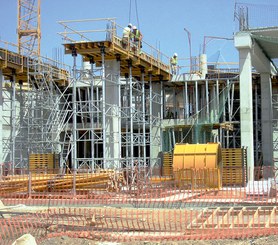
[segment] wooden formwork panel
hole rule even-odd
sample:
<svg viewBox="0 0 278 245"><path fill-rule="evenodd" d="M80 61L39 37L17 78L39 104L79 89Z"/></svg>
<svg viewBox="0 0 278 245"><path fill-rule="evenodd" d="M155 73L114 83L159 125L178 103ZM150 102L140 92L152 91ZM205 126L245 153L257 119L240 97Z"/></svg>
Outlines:
<svg viewBox="0 0 278 245"><path fill-rule="evenodd" d="M48 169L53 169L57 166L55 166L56 160L56 155L52 153L47 153L37 154L33 153L29 155L29 169L30 171Z"/></svg>
<svg viewBox="0 0 278 245"><path fill-rule="evenodd" d="M245 184L245 175L246 157L245 150L241 148L228 148L226 149L222 149L222 161L223 165L222 180L223 185L241 185L241 186Z"/></svg>
<svg viewBox="0 0 278 245"><path fill-rule="evenodd" d="M170 153L165 153L167 152L163 153L163 160L162 175L165 176L169 176L173 174L173 167L172 154Z"/></svg>

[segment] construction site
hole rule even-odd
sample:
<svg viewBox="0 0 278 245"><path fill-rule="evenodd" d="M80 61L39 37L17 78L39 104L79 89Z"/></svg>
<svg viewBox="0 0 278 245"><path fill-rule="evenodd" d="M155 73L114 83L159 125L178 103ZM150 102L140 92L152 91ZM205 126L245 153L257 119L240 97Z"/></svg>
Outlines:
<svg viewBox="0 0 278 245"><path fill-rule="evenodd" d="M30 234L39 244L56 237L84 238L96 241L119 242L149 242L230 239L243 239L278 235L278 212L277 208L278 164L278 19L261 27L252 25L252 11L269 7L235 3L234 15L238 28L231 40L238 52L238 63L231 68L219 63L209 63L205 51L196 57L190 56L188 66L180 67L178 72L173 73L169 56L143 40L142 44L134 42L131 35L124 44L122 34L125 26L121 26L115 18L106 18L58 21L62 31L57 34L61 36L64 54L71 59L71 65L41 56L40 0L18 0L17 45L0 39L0 244L23 244L12 242ZM278 6L270 6L274 13L278 14ZM214 38L206 37L204 44Z"/></svg>

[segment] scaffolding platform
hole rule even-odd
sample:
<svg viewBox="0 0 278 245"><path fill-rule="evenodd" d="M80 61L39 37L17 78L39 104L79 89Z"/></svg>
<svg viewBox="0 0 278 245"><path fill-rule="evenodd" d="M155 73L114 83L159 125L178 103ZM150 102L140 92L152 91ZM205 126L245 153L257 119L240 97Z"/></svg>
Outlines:
<svg viewBox="0 0 278 245"><path fill-rule="evenodd" d="M149 80L149 75L152 75L152 81L168 81L171 79L170 68L169 64L166 64L161 61L153 56L148 54L143 51L140 52L131 46L130 48L123 48L121 42L121 38L114 36L111 41L94 41L83 42L85 41L69 43L64 44L66 54L72 54L73 49L82 56L84 61L88 61L93 60L96 64L96 66L100 66L102 61L102 57L101 53L104 48L105 55L105 60L119 60L121 63L121 76L126 76L129 72L129 65L132 64L132 73L134 77L141 77L142 69L146 75L146 80Z"/></svg>
<svg viewBox="0 0 278 245"><path fill-rule="evenodd" d="M37 67L39 72L39 65L49 68L47 70L52 73L53 78L58 84L62 83L63 84L67 83L68 79L68 72L66 69L62 69L55 65L56 61L51 60L47 58L39 57L35 59L30 58L13 51L7 50L9 49L0 48L0 70L2 70L3 76L8 79L10 79L15 76L16 81L20 81L25 84L28 80L28 69L32 69L29 64L37 64L36 69Z"/></svg>

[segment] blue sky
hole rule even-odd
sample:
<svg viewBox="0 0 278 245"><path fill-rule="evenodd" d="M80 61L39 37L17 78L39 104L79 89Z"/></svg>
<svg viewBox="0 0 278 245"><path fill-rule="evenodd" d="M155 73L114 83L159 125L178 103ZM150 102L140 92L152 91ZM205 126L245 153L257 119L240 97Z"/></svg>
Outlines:
<svg viewBox="0 0 278 245"><path fill-rule="evenodd" d="M180 58L189 58L189 46L187 34L184 30L185 27L191 34L192 56L198 56L202 49L204 36L214 36L231 38L236 30L238 22L234 21L234 12L235 0L126 0L41 0L41 28L42 32L41 51L42 55L52 58L54 50L58 48L62 48L62 38L56 33L64 30L57 22L61 20L88 19L110 17L115 17L117 24L124 26L130 21L141 29L145 41L155 47L159 47L162 52L169 56L176 52L178 53ZM0 0L0 39L6 41L17 43L17 36L16 32L17 22L17 0ZM206 47L208 57L213 59L220 53L225 61L237 61L237 52L233 47L233 41L218 40L214 39ZM261 4L278 5L277 0L244 0L239 2ZM135 7L137 1L137 12Z"/></svg>

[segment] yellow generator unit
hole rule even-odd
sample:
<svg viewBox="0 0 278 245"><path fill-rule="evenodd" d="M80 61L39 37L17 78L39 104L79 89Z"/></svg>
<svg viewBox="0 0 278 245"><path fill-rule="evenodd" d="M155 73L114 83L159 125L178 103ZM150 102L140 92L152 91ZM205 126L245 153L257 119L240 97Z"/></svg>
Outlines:
<svg viewBox="0 0 278 245"><path fill-rule="evenodd" d="M173 170L175 178L179 187L189 188L194 189L209 189L207 188L220 189L222 186L222 163L221 148L220 144L216 143L208 143L206 144L176 144L174 149L173 156Z"/></svg>

